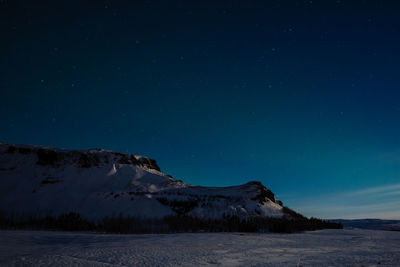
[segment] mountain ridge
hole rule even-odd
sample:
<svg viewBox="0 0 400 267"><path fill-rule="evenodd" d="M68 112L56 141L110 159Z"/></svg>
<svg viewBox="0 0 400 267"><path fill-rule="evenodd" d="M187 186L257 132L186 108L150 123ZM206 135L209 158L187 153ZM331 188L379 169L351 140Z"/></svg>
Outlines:
<svg viewBox="0 0 400 267"><path fill-rule="evenodd" d="M72 150L32 145L17 145L0 143L0 182L1 188L0 209L5 211L44 216L48 214L57 215L69 212L76 212L93 219L121 214L146 218L161 217L172 215L186 215L202 218L220 218L225 215L236 216L241 218L256 217L293 217L293 214L283 207L283 203L275 198L274 194L259 181L251 181L246 184L226 187L207 187L191 185L163 173L155 160L150 158L133 154L128 154L101 149L77 150Z"/></svg>

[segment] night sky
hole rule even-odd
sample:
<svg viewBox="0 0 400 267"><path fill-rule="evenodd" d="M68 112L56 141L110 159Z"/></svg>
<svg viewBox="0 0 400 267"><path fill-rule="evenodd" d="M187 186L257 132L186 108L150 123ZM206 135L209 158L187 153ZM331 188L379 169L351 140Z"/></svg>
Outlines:
<svg viewBox="0 0 400 267"><path fill-rule="evenodd" d="M110 1L24 1L1 0L0 5L0 142L19 144L33 144L75 149L101 148L143 155L156 159L163 171L189 183L208 186L224 186L242 184L251 180L259 180L269 188L288 206L308 216L327 218L400 218L400 4L395 1L277 1Z"/></svg>

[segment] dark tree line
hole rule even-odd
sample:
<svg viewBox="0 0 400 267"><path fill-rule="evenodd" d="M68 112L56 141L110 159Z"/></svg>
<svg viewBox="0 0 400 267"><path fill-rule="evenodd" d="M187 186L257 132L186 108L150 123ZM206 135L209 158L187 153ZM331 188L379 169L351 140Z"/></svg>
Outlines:
<svg viewBox="0 0 400 267"><path fill-rule="evenodd" d="M69 213L58 216L45 216L41 217L37 216L26 216L22 214L8 213L0 212L0 229L4 229L15 230L19 229L28 230L54 230L77 231L88 231L96 229L96 224L89 221L76 213Z"/></svg>
<svg viewBox="0 0 400 267"><path fill-rule="evenodd" d="M303 217L294 219L282 218L254 217L245 219L234 216L226 215L219 219L205 219L184 215L167 216L163 218L158 218L146 219L121 215L114 217L105 217L94 222L88 220L76 213L70 213L58 216L51 216L39 217L0 213L0 229L53 230L78 231L92 231L99 232L128 234L141 233L166 233L189 232L271 232L290 233L302 231L325 229L343 229L342 224L327 221L315 218L310 218Z"/></svg>

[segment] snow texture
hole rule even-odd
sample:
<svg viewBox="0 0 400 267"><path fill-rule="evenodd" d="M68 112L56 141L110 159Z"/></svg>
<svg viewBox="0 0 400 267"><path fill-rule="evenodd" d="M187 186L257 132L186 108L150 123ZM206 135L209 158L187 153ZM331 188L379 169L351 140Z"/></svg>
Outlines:
<svg viewBox="0 0 400 267"><path fill-rule="evenodd" d="M394 232L375 230L351 229L353 230L325 230L295 234L254 234L232 233L196 233L152 235L117 235L84 233L25 231L0 231L0 266L208 266L212 265L227 266L400 266L400 232Z"/></svg>

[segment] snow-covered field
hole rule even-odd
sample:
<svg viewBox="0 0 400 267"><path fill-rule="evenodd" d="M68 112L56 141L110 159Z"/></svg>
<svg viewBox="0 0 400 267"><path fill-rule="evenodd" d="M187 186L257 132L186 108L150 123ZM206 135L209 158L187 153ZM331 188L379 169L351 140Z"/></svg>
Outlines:
<svg viewBox="0 0 400 267"><path fill-rule="evenodd" d="M231 233L211 233L147 235L119 235L59 232L13 231L0 231L0 266L194 266L211 265L234 266L400 266L400 232L364 230L323 230L296 234L253 234Z"/></svg>

